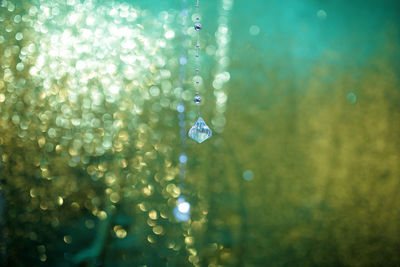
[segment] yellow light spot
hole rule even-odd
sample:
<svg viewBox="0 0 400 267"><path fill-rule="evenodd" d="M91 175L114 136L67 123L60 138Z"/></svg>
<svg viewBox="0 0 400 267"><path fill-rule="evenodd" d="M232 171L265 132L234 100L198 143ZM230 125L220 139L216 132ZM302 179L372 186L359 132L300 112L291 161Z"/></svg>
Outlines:
<svg viewBox="0 0 400 267"><path fill-rule="evenodd" d="M118 238L122 239L126 237L127 233L127 232L122 226L118 225L115 225L113 229L117 237Z"/></svg>
<svg viewBox="0 0 400 267"><path fill-rule="evenodd" d="M125 159L121 159L120 164L120 165L122 168L126 168L127 166L127 161Z"/></svg>
<svg viewBox="0 0 400 267"><path fill-rule="evenodd" d="M187 236L189 237L185 237L185 243L189 246L193 244L194 242L194 238L192 237Z"/></svg>
<svg viewBox="0 0 400 267"><path fill-rule="evenodd" d="M158 225L158 226L153 227L153 232L158 235L163 234L164 232L164 230L162 226Z"/></svg>
<svg viewBox="0 0 400 267"><path fill-rule="evenodd" d="M42 254L40 257L40 261L44 262L48 259L47 258L46 254Z"/></svg>
<svg viewBox="0 0 400 267"><path fill-rule="evenodd" d="M109 186L113 184L116 180L116 176L112 173L110 173L110 172L106 174L106 182Z"/></svg>
<svg viewBox="0 0 400 267"><path fill-rule="evenodd" d="M157 211L153 210L149 212L149 218L153 220L156 220L158 218Z"/></svg>
<svg viewBox="0 0 400 267"><path fill-rule="evenodd" d="M104 211L100 211L97 213L97 217L101 220L103 220L107 218L107 213Z"/></svg>
<svg viewBox="0 0 400 267"><path fill-rule="evenodd" d="M156 225L156 222L150 219L150 218L148 219L147 220L147 224L152 227Z"/></svg>
<svg viewBox="0 0 400 267"><path fill-rule="evenodd" d="M144 187L143 190L142 189L144 195L149 196L150 196L152 192L151 191L148 187Z"/></svg>
<svg viewBox="0 0 400 267"><path fill-rule="evenodd" d="M30 188L30 196L33 198L37 196L37 192L36 189L32 188L31 190Z"/></svg>
<svg viewBox="0 0 400 267"><path fill-rule="evenodd" d="M180 195L181 191L179 187L178 187L174 184L168 184L166 188L167 192L173 197L178 197Z"/></svg>
<svg viewBox="0 0 400 267"><path fill-rule="evenodd" d="M196 254L197 256L197 252L196 249L192 248L189 248L188 251L190 254L195 256Z"/></svg>
<svg viewBox="0 0 400 267"><path fill-rule="evenodd" d="M160 217L161 217L165 219L169 217L164 213L164 212L160 212Z"/></svg>
<svg viewBox="0 0 400 267"><path fill-rule="evenodd" d="M147 210L144 204L145 203L139 203L138 205L141 211L143 211L143 212Z"/></svg>
<svg viewBox="0 0 400 267"><path fill-rule="evenodd" d="M66 244L71 244L72 242L72 237L68 235L66 235L66 237L65 235L63 239Z"/></svg>
<svg viewBox="0 0 400 267"><path fill-rule="evenodd" d="M147 235L149 236L147 238L148 242L153 243L157 242L156 241L155 237L151 235Z"/></svg>
<svg viewBox="0 0 400 267"><path fill-rule="evenodd" d="M120 198L120 195L118 193L114 192L112 193L111 193L110 197L110 201L114 203L115 203L119 202Z"/></svg>
<svg viewBox="0 0 400 267"><path fill-rule="evenodd" d="M57 203L59 206L63 205L63 198L60 196L59 195L57 199Z"/></svg>
<svg viewBox="0 0 400 267"><path fill-rule="evenodd" d="M73 202L72 201L71 206L74 210L79 210L80 209L80 205L76 202Z"/></svg>

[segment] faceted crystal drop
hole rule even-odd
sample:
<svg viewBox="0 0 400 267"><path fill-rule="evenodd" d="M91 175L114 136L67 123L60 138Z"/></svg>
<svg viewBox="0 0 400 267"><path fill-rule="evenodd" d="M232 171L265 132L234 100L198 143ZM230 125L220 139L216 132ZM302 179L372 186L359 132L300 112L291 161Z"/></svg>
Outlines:
<svg viewBox="0 0 400 267"><path fill-rule="evenodd" d="M194 125L193 125L188 134L190 138L191 138L199 143L201 143L206 140L212 136L212 132L211 130L200 116Z"/></svg>

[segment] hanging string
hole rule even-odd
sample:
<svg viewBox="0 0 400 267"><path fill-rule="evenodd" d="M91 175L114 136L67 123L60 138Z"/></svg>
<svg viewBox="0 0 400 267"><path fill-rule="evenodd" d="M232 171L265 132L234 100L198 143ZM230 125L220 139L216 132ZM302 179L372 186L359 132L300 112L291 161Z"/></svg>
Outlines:
<svg viewBox="0 0 400 267"><path fill-rule="evenodd" d="M191 128L188 133L189 137L198 142L201 143L206 140L212 136L212 132L203 119L200 115L200 103L202 100L199 94L199 86L201 78L199 75L200 69L200 59L199 61L200 53L200 31L202 28L200 21L200 17L198 12L195 19L194 29L197 33L197 38L195 48L195 74L193 79L195 84L195 88L196 94L194 98L194 103L198 106L197 108L198 118L195 124ZM200 8L199 7L199 0L196 0L196 9Z"/></svg>
<svg viewBox="0 0 400 267"><path fill-rule="evenodd" d="M195 69L195 87L196 95L194 99L194 101L197 105L197 111L199 117L200 115L200 105L199 105L202 99L199 95L199 90L200 78L199 73L200 75L200 56L199 52L200 48L200 30L202 29L202 25L200 23L200 17L198 13L195 19L197 21L194 25L194 29L196 30L197 34L197 39L195 47L195 56L196 60ZM199 0L197 0L196 7L197 8L199 8Z"/></svg>
<svg viewBox="0 0 400 267"><path fill-rule="evenodd" d="M196 96L200 95L199 94L199 92L200 76L199 78L200 70L200 56L199 52L200 48L200 30L202 29L202 25L199 23L200 19L199 15L197 15L196 20L196 24L195 22L194 28L197 32L197 39L195 47L195 56L196 60L195 69L195 80ZM197 102L195 98L195 103L198 104L202 101L201 100ZM198 9L198 0L197 1L196 9L197 7ZM198 112L200 115L200 110L198 107Z"/></svg>

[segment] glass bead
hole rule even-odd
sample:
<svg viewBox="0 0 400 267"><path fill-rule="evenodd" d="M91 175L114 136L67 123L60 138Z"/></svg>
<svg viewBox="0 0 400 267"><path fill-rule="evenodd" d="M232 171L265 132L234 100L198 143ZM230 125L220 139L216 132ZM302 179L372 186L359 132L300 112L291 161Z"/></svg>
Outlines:
<svg viewBox="0 0 400 267"><path fill-rule="evenodd" d="M199 104L202 100L202 98L198 95L197 94L194 98L194 103Z"/></svg>
<svg viewBox="0 0 400 267"><path fill-rule="evenodd" d="M202 29L202 25L200 23L196 23L194 26L194 28L196 31L200 31Z"/></svg>

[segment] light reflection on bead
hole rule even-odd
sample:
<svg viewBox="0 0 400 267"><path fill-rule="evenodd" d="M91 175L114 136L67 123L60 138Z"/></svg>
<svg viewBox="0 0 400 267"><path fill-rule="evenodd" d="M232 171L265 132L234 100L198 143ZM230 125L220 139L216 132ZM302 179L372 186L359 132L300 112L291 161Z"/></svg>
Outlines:
<svg viewBox="0 0 400 267"><path fill-rule="evenodd" d="M202 25L200 23L196 23L194 26L194 28L196 31L200 31L202 29Z"/></svg>
<svg viewBox="0 0 400 267"><path fill-rule="evenodd" d="M198 94L197 92L196 95L194 98L194 103L198 104L201 103L202 99Z"/></svg>

